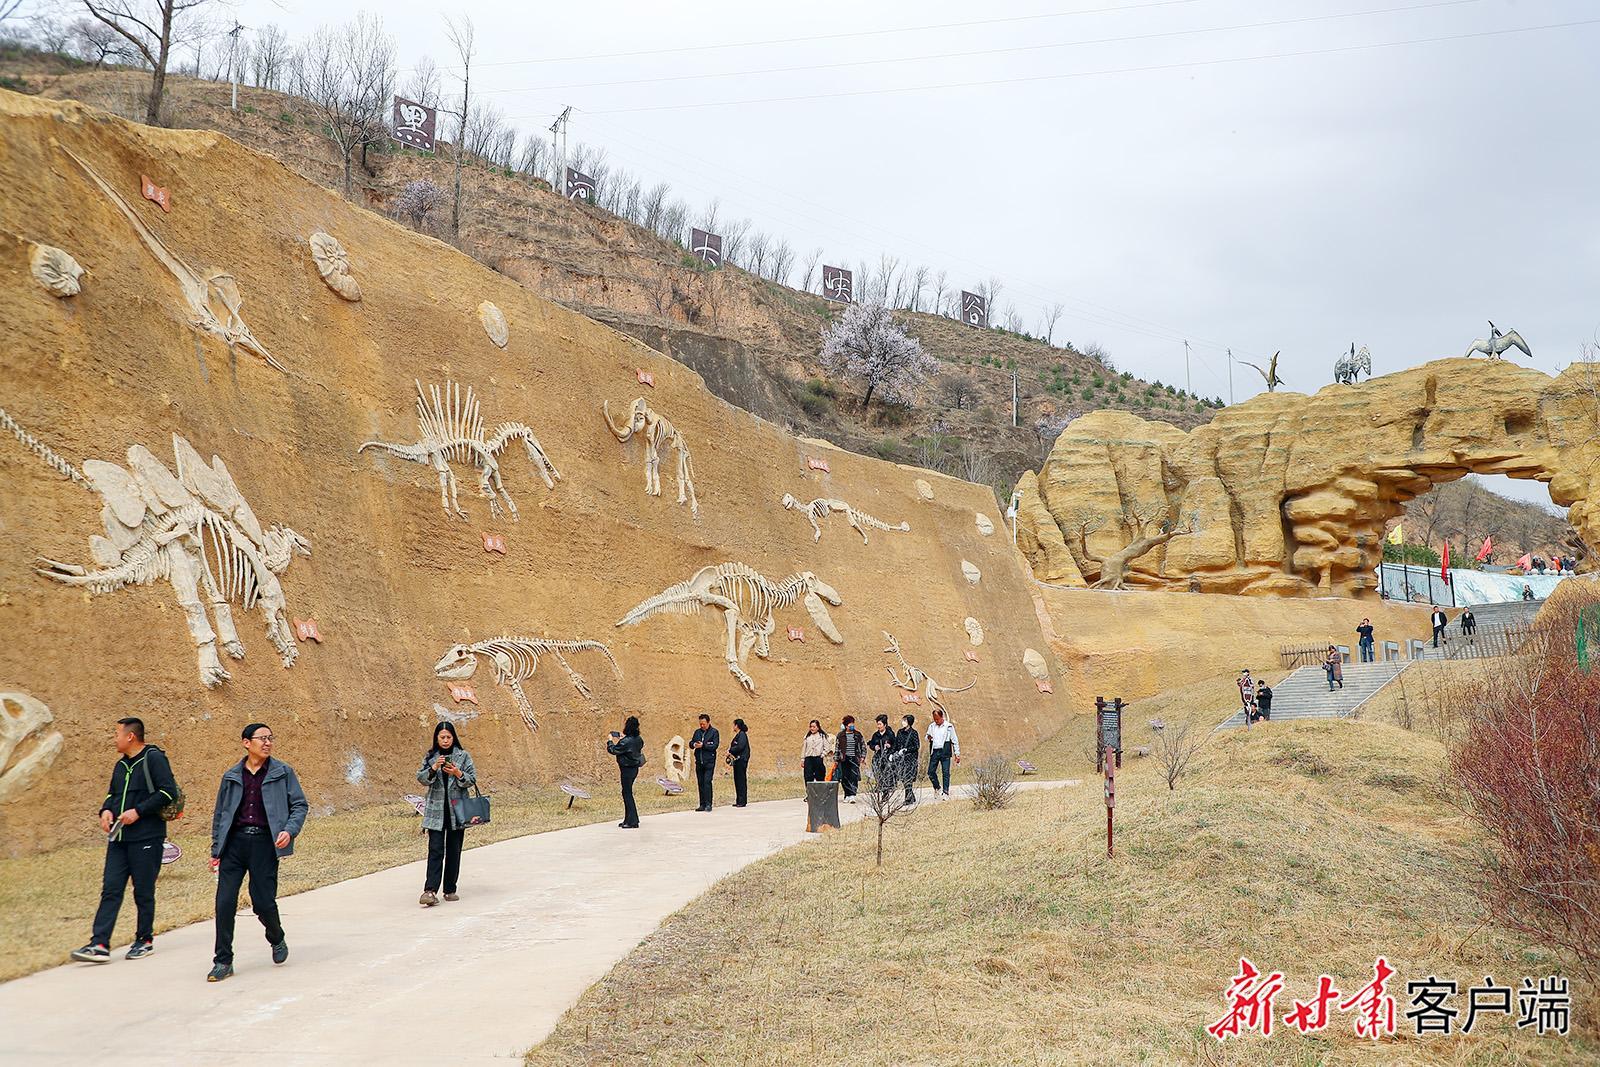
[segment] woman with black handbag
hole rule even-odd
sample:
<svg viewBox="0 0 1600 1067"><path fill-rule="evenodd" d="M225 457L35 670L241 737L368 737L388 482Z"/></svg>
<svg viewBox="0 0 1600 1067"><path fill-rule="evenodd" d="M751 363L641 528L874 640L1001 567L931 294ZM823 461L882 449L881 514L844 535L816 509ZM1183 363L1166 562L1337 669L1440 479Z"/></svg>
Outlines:
<svg viewBox="0 0 1600 1067"><path fill-rule="evenodd" d="M616 757L619 768L622 798L624 806L624 818L618 828L640 828L639 818L633 794L633 786L639 772L644 764L643 745L638 718L630 715L626 720L621 733L611 732L606 743L607 751Z"/></svg>
<svg viewBox="0 0 1600 1067"><path fill-rule="evenodd" d="M457 811L457 803L470 797L470 790L475 784L475 768L456 727L447 721L435 726L432 743L417 774L418 782L428 787L424 808L423 823L429 839L425 883L419 902L425 908L439 903L438 892L442 886L445 901L458 901L457 885L465 828Z"/></svg>

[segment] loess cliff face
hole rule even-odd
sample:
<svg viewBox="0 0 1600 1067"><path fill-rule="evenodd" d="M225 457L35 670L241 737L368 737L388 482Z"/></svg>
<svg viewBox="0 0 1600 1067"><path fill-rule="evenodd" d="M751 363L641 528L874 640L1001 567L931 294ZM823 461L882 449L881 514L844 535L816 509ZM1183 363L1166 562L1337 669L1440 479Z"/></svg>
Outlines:
<svg viewBox="0 0 1600 1067"><path fill-rule="evenodd" d="M317 808L399 799L408 790L439 708L457 716L488 786L615 772L599 741L626 714L640 714L653 776L664 744L704 710L727 732L735 715L750 722L757 770L797 774L805 720L930 711L904 702L886 676L883 631L894 633L909 660L947 686L978 685L946 699L970 749L1019 749L1056 730L1066 718L1065 694L1043 694L1022 666L1025 649L1047 650L1023 567L998 523L987 536L975 514L997 515L990 489L840 451L793 436L712 396L696 373L605 326L544 301L448 247L363 211L219 135L143 128L78 105L0 93L0 298L7 324L0 409L94 484L69 481L7 431L0 446L0 692L26 695L6 704L1 764L24 770L0 799L0 838L12 854L57 844L98 805L111 759L111 721L141 714L192 795L189 819L204 820L217 776L239 753L239 727L257 718L273 725L281 756L298 767ZM266 634L261 606L232 608L245 658L220 657L231 678L208 690L199 683L195 627L223 629L205 591L186 607L171 577L99 594L36 574L40 558L93 568L122 565L142 514L147 530L173 522L198 485L230 523L271 543L259 562L280 581L286 625L313 621L322 640L297 640L298 660L287 670ZM663 614L622 630L613 625L640 602L721 561L742 561L773 580L812 571L843 601L827 608L844 644L833 645L801 602L777 610L768 660L750 653L751 695L727 671L723 613ZM442 510L437 471L362 443L418 441L415 383L474 387L488 441L510 422L527 424L561 476L551 489L515 434L498 454L499 477L519 516L492 518L471 455L452 456L465 521ZM532 733L486 658L470 678L442 679L433 670L451 646L506 634L608 643L623 677L592 650L565 654L593 692L584 698L550 655L522 685L541 727ZM618 443L601 417L603 400L618 421L641 394L688 440L701 517L676 502L677 452L662 446L661 496L646 496L642 442ZM781 508L783 494L840 499L906 532L871 529L867 545L839 514L824 520L820 542L801 513ZM77 295L54 296L30 269L38 244L62 248L87 270ZM319 231L342 245L360 300L335 293L340 265ZM141 174L170 191L170 213L141 196ZM275 523L305 538L311 555L294 555ZM503 314L509 340L496 344L488 301ZM91 176L125 200L148 240ZM455 701L450 685L473 687L477 704ZM200 329L194 291L216 327ZM134 444L178 478L164 481ZM285 369L253 352L241 327ZM985 637L974 647L964 622L971 617ZM197 455L174 456L176 433Z"/></svg>
<svg viewBox="0 0 1600 1067"><path fill-rule="evenodd" d="M1094 412L1075 421L1059 436L1041 472L1023 479L1018 540L1039 579L1071 586L1097 580L1100 562L1129 543L1135 533L1120 516L1164 507L1169 522L1195 531L1172 539L1131 564L1129 585L1228 593L1356 596L1373 589L1386 521L1400 514L1404 501L1472 471L1543 480L1588 544L1599 544L1600 382L1594 365L1576 363L1557 378L1504 361L1443 359L1355 385L1331 385L1310 396L1292 393L1261 394L1188 433L1121 412Z"/></svg>

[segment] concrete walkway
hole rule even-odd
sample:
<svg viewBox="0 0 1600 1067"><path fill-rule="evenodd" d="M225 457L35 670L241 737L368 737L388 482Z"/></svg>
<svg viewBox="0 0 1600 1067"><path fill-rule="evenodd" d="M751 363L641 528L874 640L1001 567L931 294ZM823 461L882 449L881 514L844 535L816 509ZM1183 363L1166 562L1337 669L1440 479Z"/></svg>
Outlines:
<svg viewBox="0 0 1600 1067"><path fill-rule="evenodd" d="M424 875L421 861L282 899L280 909L291 953L286 965L273 967L260 925L247 910L236 923L234 978L208 985L214 925L206 921L160 935L153 956L129 963L116 948L110 965L71 964L0 985L0 1061L7 1065L168 1065L297 1064L465 1065L514 1063L543 1038L580 995L668 917L726 875L807 837L803 801L788 799L702 813L687 811L648 816L639 830L625 832L608 822L503 841L464 853L460 900L423 910L416 903ZM840 805L847 821L862 816L861 806Z"/></svg>

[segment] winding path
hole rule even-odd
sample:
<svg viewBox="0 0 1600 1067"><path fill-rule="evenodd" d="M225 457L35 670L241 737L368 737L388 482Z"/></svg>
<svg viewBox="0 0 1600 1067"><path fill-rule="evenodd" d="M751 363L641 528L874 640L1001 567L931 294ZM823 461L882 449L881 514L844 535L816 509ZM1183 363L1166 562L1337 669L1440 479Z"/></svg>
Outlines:
<svg viewBox="0 0 1600 1067"><path fill-rule="evenodd" d="M544 1038L580 995L669 916L726 875L805 838L803 802L789 799L703 813L688 811L648 816L639 831L624 832L607 822L501 841L464 854L461 900L423 910L416 903L423 876L421 861L285 898L279 904L292 955L284 966L273 967L258 923L247 911L237 921L235 977L208 985L213 926L206 921L160 935L153 956L130 963L115 949L112 964L70 964L0 985L0 1061L8 1065L221 1065L270 1063L507 1066ZM860 818L860 807L840 805L846 819Z"/></svg>

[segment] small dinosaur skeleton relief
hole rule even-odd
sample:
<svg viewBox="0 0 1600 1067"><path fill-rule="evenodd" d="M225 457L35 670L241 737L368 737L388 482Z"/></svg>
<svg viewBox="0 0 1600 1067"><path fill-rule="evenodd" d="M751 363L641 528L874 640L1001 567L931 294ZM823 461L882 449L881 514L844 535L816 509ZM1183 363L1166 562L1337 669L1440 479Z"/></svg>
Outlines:
<svg viewBox="0 0 1600 1067"><path fill-rule="evenodd" d="M976 680L963 688L952 688L941 685L925 672L909 663L902 653L897 639L887 631L883 631L888 646L883 652L894 656L904 674L903 679L893 666L886 666L894 686L911 694L922 694L932 707L949 714L940 698L941 693L960 693L969 691L975 687Z"/></svg>
<svg viewBox="0 0 1600 1067"><path fill-rule="evenodd" d="M496 681L510 689L523 720L530 730L537 730L538 725L522 684L534 676L541 656L551 656L566 673L574 686L583 697L590 698L590 690L583 677L574 670L562 653L585 651L597 651L604 655L618 679L623 673L606 645L592 640L568 640L502 636L471 644L458 644L449 649L434 667L434 674L441 679L462 680L472 677L478 666L478 656L487 659L493 666Z"/></svg>
<svg viewBox="0 0 1600 1067"><path fill-rule="evenodd" d="M255 337L240 315L242 300L235 278L227 271L211 270L203 276L169 249L122 198L83 160L64 146L57 146L72 159L130 223L147 248L175 278L191 310L190 326L220 338L228 345L230 352L236 347L248 350L279 371L286 370Z"/></svg>
<svg viewBox="0 0 1600 1067"><path fill-rule="evenodd" d="M845 515L850 526L862 536L864 544L868 543L868 529L901 532L910 532L909 524L904 522L897 525L890 525L838 499L818 498L803 504L791 494L785 494L782 501L784 509L801 511L810 523L814 531L814 543L820 540L822 533L820 521L835 511Z"/></svg>
<svg viewBox="0 0 1600 1067"><path fill-rule="evenodd" d="M645 449L645 487L647 495L660 496L659 470L661 449L674 446L677 451L678 504L688 501L693 516L698 519L699 509L694 489L692 462L687 444L681 433L664 417L656 413L641 396L633 402L628 422L619 428L609 417L608 401L603 403L603 413L609 429L619 442L626 443L636 432L643 438Z"/></svg>
<svg viewBox="0 0 1600 1067"><path fill-rule="evenodd" d="M231 677L218 658L217 643L236 661L246 653L234 624L232 605L260 609L285 668L292 667L298 653L279 578L296 554L310 556L309 544L291 529L276 524L263 529L220 458L213 456L209 467L185 438L173 433L177 476L141 444L127 450L127 468L99 460L86 460L80 472L0 411L0 422L30 451L70 480L98 493L104 502L101 515L106 536L90 536L93 568L41 558L36 572L53 581L99 594L167 579L172 586L196 646L200 682L209 689Z"/></svg>
<svg viewBox="0 0 1600 1067"><path fill-rule="evenodd" d="M446 512L465 520L469 517L459 505L457 483L450 461L471 462L480 472L479 494L488 500L491 514L498 517L502 500L513 521L517 519L517 508L501 482L498 455L512 440L520 440L548 489L561 477L528 426L518 422L501 423L487 436L479 404L471 386L464 388L448 380L443 390L434 384L427 395L416 380L419 441L410 445L368 440L359 447L358 453L370 448L385 451L401 459L432 466L439 474L441 505Z"/></svg>
<svg viewBox="0 0 1600 1067"><path fill-rule="evenodd" d="M661 613L698 614L707 608L721 609L726 627L725 657L729 671L747 691L754 692L755 683L742 667L752 647L760 658L769 658L775 611L802 601L821 632L835 645L845 641L835 626L823 601L836 606L842 602L838 593L810 572L800 572L775 583L744 563L728 562L700 569L691 578L641 602L615 624L619 627L637 624Z"/></svg>

